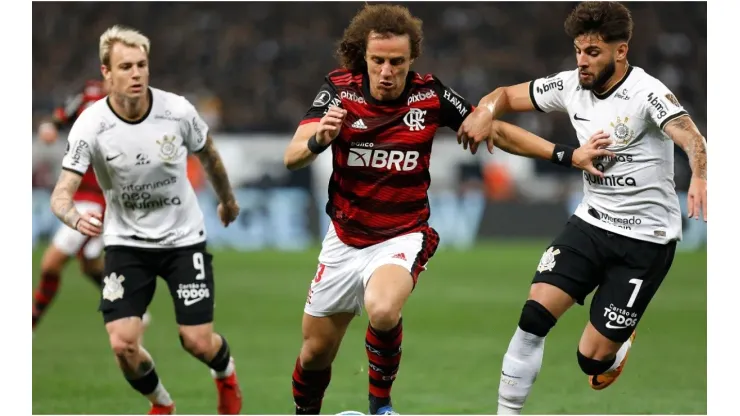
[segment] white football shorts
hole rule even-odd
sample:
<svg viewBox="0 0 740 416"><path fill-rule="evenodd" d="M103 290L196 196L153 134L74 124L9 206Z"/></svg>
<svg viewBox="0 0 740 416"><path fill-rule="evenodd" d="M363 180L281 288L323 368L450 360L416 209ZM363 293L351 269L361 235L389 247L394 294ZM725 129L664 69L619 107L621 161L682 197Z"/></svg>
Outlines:
<svg viewBox="0 0 740 416"><path fill-rule="evenodd" d="M351 247L343 243L336 234L333 224L331 224L323 241L317 271L311 283L304 310L306 314L317 317L329 316L341 312L349 312L359 316L364 306L364 293L366 285L375 270L384 265L395 264L404 267L411 274L415 286L419 274L426 269L427 263L436 250L439 240L438 234L431 227L422 231L402 235L362 249Z"/></svg>

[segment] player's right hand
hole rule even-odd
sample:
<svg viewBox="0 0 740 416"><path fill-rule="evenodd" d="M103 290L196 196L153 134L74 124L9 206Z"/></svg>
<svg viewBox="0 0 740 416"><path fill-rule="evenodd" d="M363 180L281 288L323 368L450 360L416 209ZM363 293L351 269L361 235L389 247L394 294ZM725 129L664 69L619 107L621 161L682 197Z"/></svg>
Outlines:
<svg viewBox="0 0 740 416"><path fill-rule="evenodd" d="M87 236L92 237L97 237L102 233L103 229L103 219L101 214L96 212L86 212L81 215L76 224L75 229L79 232Z"/></svg>
<svg viewBox="0 0 740 416"><path fill-rule="evenodd" d="M49 122L44 122L39 125L38 132L38 136L40 140L47 144L53 144L57 139L58 135L58 131L56 127L53 123Z"/></svg>
<svg viewBox="0 0 740 416"><path fill-rule="evenodd" d="M240 208L238 204L235 200L219 203L217 210L218 215L224 227L228 227L229 224L236 220L240 212Z"/></svg>
<svg viewBox="0 0 740 416"><path fill-rule="evenodd" d="M329 144L338 136L344 120L347 114L347 110L334 106L330 106L327 112L319 122L316 134L317 141L320 145L325 146Z"/></svg>
<svg viewBox="0 0 740 416"><path fill-rule="evenodd" d="M593 164L593 160L602 157L616 157L613 152L606 150L606 147L612 144L612 140L609 139L610 135L601 130L592 135L587 143L576 149L573 153L571 162L574 167L578 168L603 179L604 173L598 170Z"/></svg>
<svg viewBox="0 0 740 416"><path fill-rule="evenodd" d="M457 132L457 138L458 144L462 144L465 151L470 145L471 153L475 154L479 143L488 139L488 151L493 154L493 143L490 139L493 120L491 110L484 106L478 106L463 122Z"/></svg>

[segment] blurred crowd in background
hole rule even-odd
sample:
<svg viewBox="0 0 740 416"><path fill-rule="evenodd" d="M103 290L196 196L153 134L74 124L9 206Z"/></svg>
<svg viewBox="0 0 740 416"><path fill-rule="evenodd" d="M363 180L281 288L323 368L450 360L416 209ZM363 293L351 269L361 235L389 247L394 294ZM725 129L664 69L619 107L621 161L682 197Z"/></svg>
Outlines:
<svg viewBox="0 0 740 416"><path fill-rule="evenodd" d="M365 2L322 3L310 2L210 3L131 2L121 3L67 2L63 3L33 3L33 110L36 123L69 95L77 91L86 79L99 77L98 39L103 30L115 24L127 24L144 32L151 40L151 85L184 95L194 102L215 133L292 133L313 99L326 74L337 66L333 53L347 23ZM423 2L404 3L425 24L423 55L411 68L421 73L432 73L474 103L496 87L523 82L576 66L571 39L565 36L562 22L576 3L570 2ZM706 133L706 9L706 2L629 2L636 28L629 50L629 62L646 70L668 86L691 114L702 132ZM555 142L577 143L568 118L562 115L532 114L515 115L508 119ZM688 165L680 150L675 169L680 188L688 185ZM511 163L532 165L537 173L567 173L557 167L529 161L517 161Z"/></svg>

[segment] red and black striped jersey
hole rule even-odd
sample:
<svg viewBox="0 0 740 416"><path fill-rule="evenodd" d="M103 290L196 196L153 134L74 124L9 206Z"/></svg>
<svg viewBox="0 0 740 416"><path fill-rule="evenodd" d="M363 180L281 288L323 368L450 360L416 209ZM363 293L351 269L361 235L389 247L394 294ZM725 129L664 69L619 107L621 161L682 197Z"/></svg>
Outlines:
<svg viewBox="0 0 740 416"><path fill-rule="evenodd" d="M429 170L433 139L439 127L448 127L456 131L473 108L470 103L431 74L423 75L413 72L408 73L405 89L400 97L391 101L377 101L370 95L367 73L354 73L341 69L329 73L301 123L318 122L332 105L348 110L339 135L332 143L333 169L329 184L329 199L326 210L333 223L339 238L347 245L360 248L376 244L403 234L420 231L427 227L430 214L427 192L430 184Z"/></svg>

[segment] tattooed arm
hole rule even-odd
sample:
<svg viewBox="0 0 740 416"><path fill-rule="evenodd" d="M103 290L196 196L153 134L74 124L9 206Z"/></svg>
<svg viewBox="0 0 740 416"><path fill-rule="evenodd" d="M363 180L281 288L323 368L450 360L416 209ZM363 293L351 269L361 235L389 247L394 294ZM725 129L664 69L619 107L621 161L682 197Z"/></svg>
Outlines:
<svg viewBox="0 0 740 416"><path fill-rule="evenodd" d="M73 201L73 197L81 182L82 176L77 173L74 173L63 169L51 196L51 204L52 212L65 224L71 228L76 229L77 221L82 217L77 210Z"/></svg>
<svg viewBox="0 0 740 416"><path fill-rule="evenodd" d="M90 213L80 214L77 210L73 201L73 197L81 182L82 176L78 173L64 169L61 174L51 196L51 208L53 213L66 225L88 236L97 236L101 234L102 219L99 213Z"/></svg>
<svg viewBox="0 0 740 416"><path fill-rule="evenodd" d="M665 133L679 146L685 151L688 156L693 175L707 181L707 145L706 140L688 115L684 115L673 120L666 124L664 128Z"/></svg>
<svg viewBox="0 0 740 416"><path fill-rule="evenodd" d="M196 153L205 170L217 196L220 202L218 209L222 222L226 226L236 218L239 212L239 208L234 196L227 173L222 160L214 144L212 137L208 134L204 147Z"/></svg>
<svg viewBox="0 0 740 416"><path fill-rule="evenodd" d="M707 193L706 189L707 183L707 145L706 140L688 115L683 115L667 123L664 128L665 133L680 147L685 151L688 156L692 172L691 184L689 191L689 217L699 218L699 210L701 209L704 215L703 217L706 222L707 218Z"/></svg>

